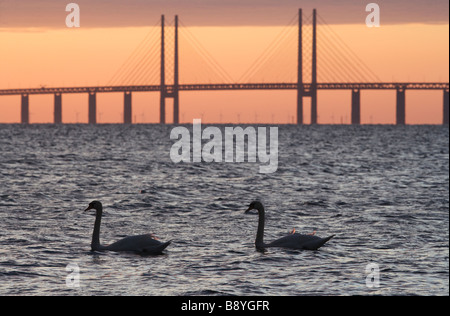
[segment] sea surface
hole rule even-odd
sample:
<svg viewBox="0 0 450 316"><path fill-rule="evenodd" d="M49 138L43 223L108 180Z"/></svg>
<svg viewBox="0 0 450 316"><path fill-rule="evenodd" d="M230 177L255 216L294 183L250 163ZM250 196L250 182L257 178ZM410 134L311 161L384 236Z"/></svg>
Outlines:
<svg viewBox="0 0 450 316"><path fill-rule="evenodd" d="M151 125L0 125L0 295L270 295L449 295L449 127L436 126L279 126L279 161L277 173L259 174L260 163L172 163L169 152L175 141L170 139L171 126ZM100 200L105 207L101 230L101 243L108 244L128 235L152 233L162 241L173 240L163 255L145 257L130 253L90 252L94 215L82 212L92 200ZM243 213L253 199L262 199L266 209L266 242L287 234L293 229L302 233L315 233L319 236L337 235L318 251L296 251L271 248L264 253L256 251L254 244L258 216Z"/></svg>

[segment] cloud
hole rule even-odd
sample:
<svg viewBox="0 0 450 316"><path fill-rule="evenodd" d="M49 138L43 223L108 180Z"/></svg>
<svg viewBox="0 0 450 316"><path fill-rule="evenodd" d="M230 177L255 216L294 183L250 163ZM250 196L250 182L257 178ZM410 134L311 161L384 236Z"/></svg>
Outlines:
<svg viewBox="0 0 450 316"><path fill-rule="evenodd" d="M369 2L376 2L381 7L381 23L389 24L408 23L449 23L449 2L445 0L355 0L324 0L320 1L308 0L192 0L109 0L71 0L81 7L81 27L145 26L154 25L162 14L169 16L177 14L188 25L286 25L297 12L298 8L302 7L304 14L310 15L313 8L317 8L320 15L330 24L339 23L364 23L367 13L364 9ZM0 27L65 27L65 19L67 15L65 8L70 1L54 0L23 0L19 1L11 0L0 0Z"/></svg>

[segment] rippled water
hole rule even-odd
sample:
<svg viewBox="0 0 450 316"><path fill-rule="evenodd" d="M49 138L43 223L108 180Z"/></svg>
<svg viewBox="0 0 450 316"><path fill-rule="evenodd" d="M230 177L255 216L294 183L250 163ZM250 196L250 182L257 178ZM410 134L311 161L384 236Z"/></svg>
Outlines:
<svg viewBox="0 0 450 316"><path fill-rule="evenodd" d="M296 295L313 294L336 295L394 294L449 295L449 128L439 126L279 126L279 168L275 174L258 174L258 163L186 163L176 165L169 159L171 126L147 125L63 125L0 125L0 295ZM93 199L102 200L105 210L100 240L106 244L130 234L154 233L163 241L174 240L163 256L143 257L132 254L92 253L89 246L95 217L82 212ZM318 236L337 235L319 251L290 251L273 248L263 254L253 248L258 217L242 214L250 201L261 198L266 206L266 241L276 238L295 228L304 233L316 231ZM366 287L366 266L371 263L379 265L380 288ZM67 264L77 264L80 272L80 288L66 286Z"/></svg>

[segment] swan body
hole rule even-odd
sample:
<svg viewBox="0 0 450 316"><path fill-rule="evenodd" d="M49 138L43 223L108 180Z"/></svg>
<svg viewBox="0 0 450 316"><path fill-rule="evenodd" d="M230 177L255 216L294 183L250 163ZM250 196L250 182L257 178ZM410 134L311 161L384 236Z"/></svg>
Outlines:
<svg viewBox="0 0 450 316"><path fill-rule="evenodd" d="M263 251L266 248L272 247L276 247L300 250L316 250L323 246L329 240L335 236L333 235L325 238L321 238L317 236L313 235L307 235L296 233L291 234L276 240L268 244L264 243L265 210L261 202L257 201L253 201L250 205L246 212L247 213L254 209L258 211L259 218L257 234L256 238L255 243L256 248Z"/></svg>
<svg viewBox="0 0 450 316"><path fill-rule="evenodd" d="M163 243L155 239L149 234L126 237L110 245L105 246L100 244L100 227L103 209L100 201L92 201L89 205L85 212L92 209L96 209L96 217L94 229L92 237L91 248L92 251L103 251L126 252L133 252L145 255L154 255L161 254L166 247L170 245L171 241Z"/></svg>

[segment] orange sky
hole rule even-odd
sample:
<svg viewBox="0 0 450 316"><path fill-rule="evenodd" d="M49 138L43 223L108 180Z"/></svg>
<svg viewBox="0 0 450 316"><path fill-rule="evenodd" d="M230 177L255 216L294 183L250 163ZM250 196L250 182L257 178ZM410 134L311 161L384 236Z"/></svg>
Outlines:
<svg viewBox="0 0 450 316"><path fill-rule="evenodd" d="M149 27L95 28L81 28L75 29L0 29L0 72L0 89L48 86L79 86L106 85L122 64L138 45L149 31ZM379 28L369 28L362 24L332 25L333 29L358 56L385 82L398 81L428 81L449 82L449 25L411 24L383 25ZM255 123L292 123L296 112L296 91L231 91L227 92L181 92L181 122L192 122L192 118L201 118L208 123ZM284 28L273 26L249 26L245 27L230 26L226 27L194 27L189 30L234 79L238 80L245 71ZM442 120L442 91L407 91L407 124L440 124ZM362 123L395 123L395 91L362 91ZM319 123L350 123L350 91L319 91ZM157 123L159 118L159 93L133 93L133 121L139 123ZM97 98L98 110L97 116L100 123L122 122L123 93L108 94L99 94ZM87 122L87 95L63 95L63 123ZM30 122L35 123L47 123L53 120L53 95L30 96ZM2 96L0 100L0 123L20 122L20 96ZM181 80L194 80L198 65L194 56L189 57L189 47L181 47ZM279 75L274 69L273 78L264 78L268 81L288 80L284 77L296 71L283 71ZM305 123L309 122L309 101L305 101ZM168 101L167 117L171 119L171 101ZM319 64L319 77L327 78ZM199 74L197 80L204 81L209 79ZM295 62L295 49L292 53Z"/></svg>

